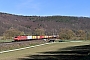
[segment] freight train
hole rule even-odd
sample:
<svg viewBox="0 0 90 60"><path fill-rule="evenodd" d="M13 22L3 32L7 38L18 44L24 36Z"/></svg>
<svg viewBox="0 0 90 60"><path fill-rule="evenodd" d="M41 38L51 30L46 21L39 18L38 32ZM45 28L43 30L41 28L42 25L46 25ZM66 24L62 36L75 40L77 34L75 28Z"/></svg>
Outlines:
<svg viewBox="0 0 90 60"><path fill-rule="evenodd" d="M58 37L54 35L52 36L18 36L14 37L14 41L20 41L33 40L37 40L46 39L50 39Z"/></svg>

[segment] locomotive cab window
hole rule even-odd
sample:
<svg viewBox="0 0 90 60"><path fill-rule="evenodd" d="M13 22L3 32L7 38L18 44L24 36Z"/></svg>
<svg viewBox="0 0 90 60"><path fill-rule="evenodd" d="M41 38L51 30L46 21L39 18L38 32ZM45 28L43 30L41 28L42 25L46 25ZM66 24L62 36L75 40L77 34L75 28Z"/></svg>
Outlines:
<svg viewBox="0 0 90 60"><path fill-rule="evenodd" d="M17 38L16 36L15 38Z"/></svg>

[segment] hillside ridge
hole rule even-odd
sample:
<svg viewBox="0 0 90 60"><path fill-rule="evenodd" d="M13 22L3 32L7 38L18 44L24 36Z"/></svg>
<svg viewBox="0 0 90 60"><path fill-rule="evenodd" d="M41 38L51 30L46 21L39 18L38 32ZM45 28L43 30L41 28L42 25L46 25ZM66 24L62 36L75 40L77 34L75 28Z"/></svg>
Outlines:
<svg viewBox="0 0 90 60"><path fill-rule="evenodd" d="M35 29L40 28L44 29L46 31L44 32L56 33L57 34L58 33L60 28L65 28L73 30L82 30L89 31L90 29L90 18L88 17L80 17L66 16L29 16L17 15L6 13L4 13L0 12L0 29L1 27L0 31L0 35L1 35L7 30L11 28L17 29L26 33L29 33L34 31Z"/></svg>

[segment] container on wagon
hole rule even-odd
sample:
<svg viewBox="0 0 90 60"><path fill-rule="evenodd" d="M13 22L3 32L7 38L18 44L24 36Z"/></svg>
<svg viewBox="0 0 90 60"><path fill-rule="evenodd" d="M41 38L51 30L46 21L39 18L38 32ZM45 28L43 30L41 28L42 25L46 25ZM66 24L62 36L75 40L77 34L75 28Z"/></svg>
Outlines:
<svg viewBox="0 0 90 60"><path fill-rule="evenodd" d="M40 36L40 39L43 39L43 36Z"/></svg>
<svg viewBox="0 0 90 60"><path fill-rule="evenodd" d="M36 39L40 39L40 36L36 36Z"/></svg>
<svg viewBox="0 0 90 60"><path fill-rule="evenodd" d="M27 36L27 39L32 39L32 36Z"/></svg>
<svg viewBox="0 0 90 60"><path fill-rule="evenodd" d="M32 39L36 39L36 36L32 36Z"/></svg>

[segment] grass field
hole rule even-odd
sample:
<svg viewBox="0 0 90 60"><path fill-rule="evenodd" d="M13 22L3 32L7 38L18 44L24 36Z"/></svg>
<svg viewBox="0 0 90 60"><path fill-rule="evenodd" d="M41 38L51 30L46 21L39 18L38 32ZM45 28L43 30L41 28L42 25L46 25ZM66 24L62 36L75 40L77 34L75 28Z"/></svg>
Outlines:
<svg viewBox="0 0 90 60"><path fill-rule="evenodd" d="M0 44L2 42L11 42L15 40L0 40Z"/></svg>
<svg viewBox="0 0 90 60"><path fill-rule="evenodd" d="M89 46L90 42L89 41L85 41L83 42L63 42L55 43L47 45L37 47L33 48L25 49L26 50L17 51L6 53L0 54L0 60L25 60L36 59L34 60L39 59L47 59L45 60L50 59L61 59L61 60L65 59L65 58L69 60L70 56L73 60L73 57L76 57L76 59L79 57L84 57L82 56L84 55L80 55L84 53L86 53L85 50L86 51L86 49L89 50L86 48L90 48L86 46ZM81 51L84 49L85 51L83 51L85 52ZM84 48L83 49L82 48L84 45ZM80 52L82 53L80 54L79 52ZM86 55L84 54L85 57L87 54ZM78 46L80 47L77 47ZM89 51L88 52L89 54Z"/></svg>

